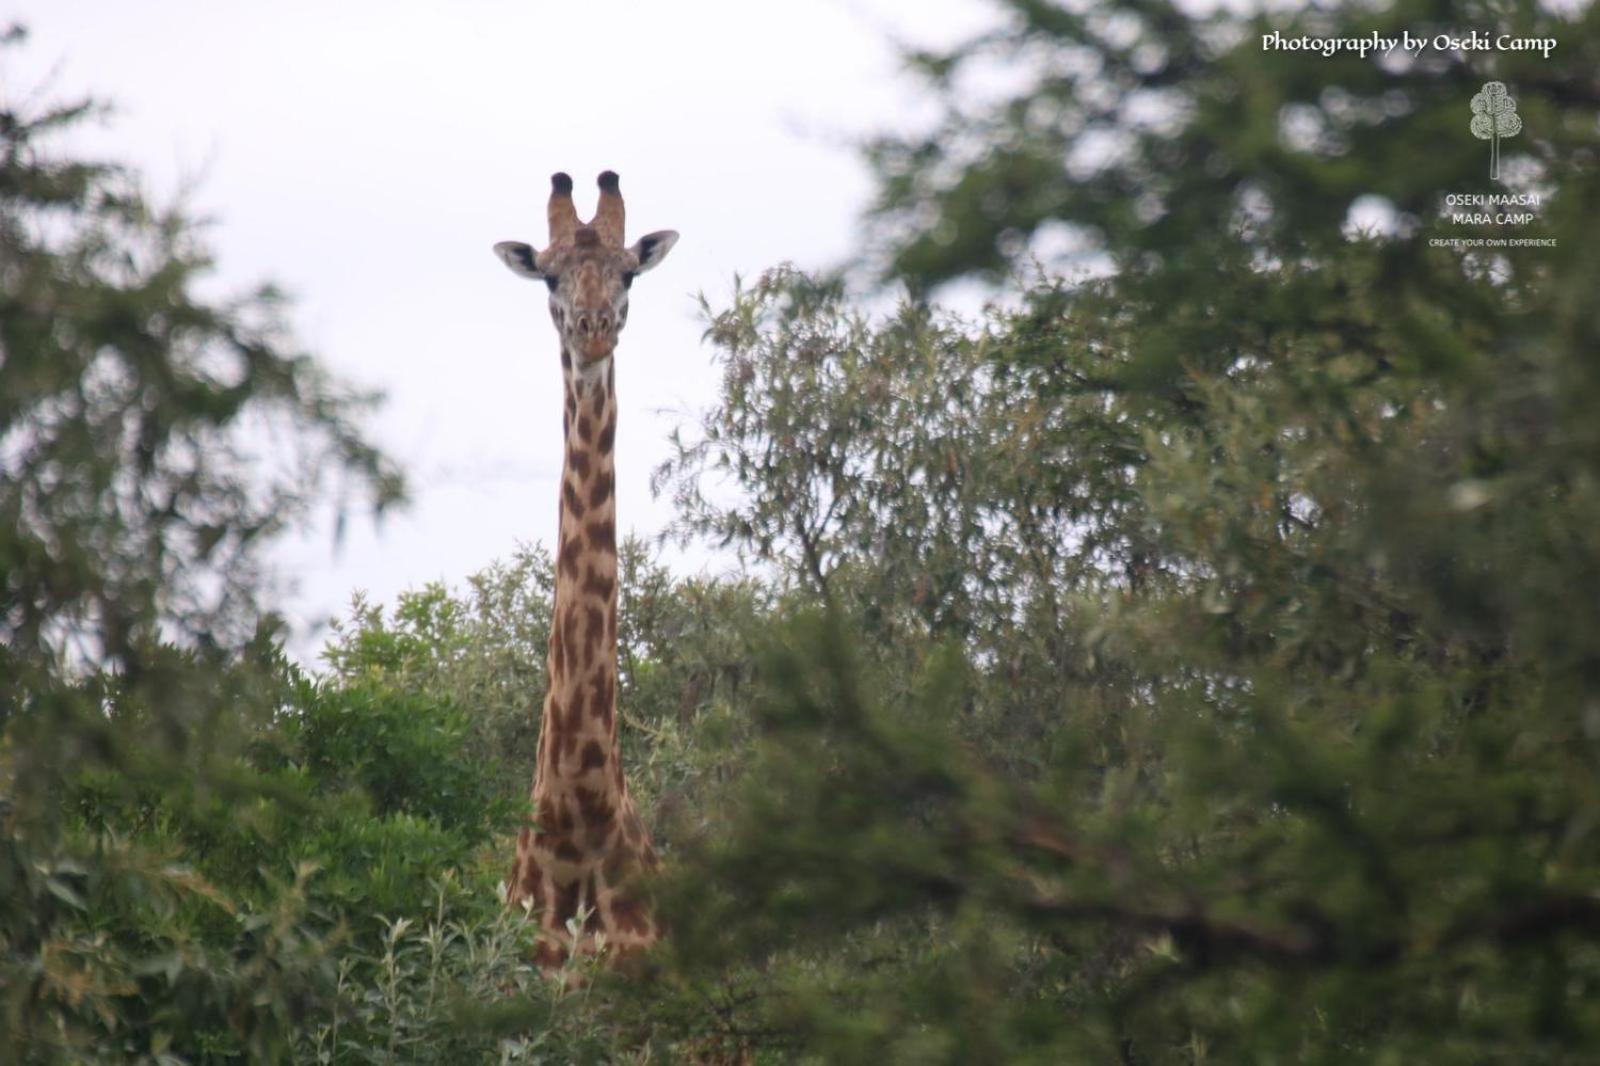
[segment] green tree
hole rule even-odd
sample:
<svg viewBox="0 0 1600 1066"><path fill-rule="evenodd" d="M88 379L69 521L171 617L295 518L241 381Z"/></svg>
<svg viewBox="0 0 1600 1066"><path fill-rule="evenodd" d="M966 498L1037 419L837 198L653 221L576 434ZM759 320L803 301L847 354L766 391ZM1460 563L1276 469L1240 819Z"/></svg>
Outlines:
<svg viewBox="0 0 1600 1066"><path fill-rule="evenodd" d="M348 618L335 623L334 637L322 654L340 688L351 689L370 684L386 692L431 699L458 709L468 720L466 747L470 757L494 777L497 795L524 796L529 788L544 690L553 572L550 554L538 545L519 548L509 560L492 563L468 578L467 588L455 593L438 582L402 593L389 612L357 595Z"/></svg>
<svg viewBox="0 0 1600 1066"><path fill-rule="evenodd" d="M975 273L997 279L1065 245L1100 276L1029 283L1009 310L965 331L996 399L954 400L971 471L1016 471L948 492L985 531L1019 499L1057 500L1069 517L1051 534L1017 536L1076 563L1047 577L1062 615L1028 701L1042 712L1023 760L1009 668L1043 624L1031 617L997 633L873 628L844 588L829 619L799 622L765 659L758 756L669 892L678 964L697 980L742 973L728 1028L837 1061L1583 1061L1600 1037L1600 852L1595 835L1600 618L1600 512L1593 417L1600 321L1586 295L1596 222L1595 15L1512 5L1193 14L1161 3L1066 7L1015 0L994 32L948 53L915 57L947 113L933 130L876 143L884 260L915 289ZM773 554L794 574L813 568L791 516L857 514L879 552L908 530L894 561L840 539L831 573L914 571L938 537L890 523L896 459L918 470L929 450L840 417L852 395L936 394L968 357L958 336L918 344L931 369L872 357L898 341L904 317L860 323L810 281L783 280L712 321L732 373L686 458L728 471L746 499L707 512L687 495L689 524ZM1492 259L1428 243L1461 233L1440 210L1475 168L1458 110L1489 73L1519 87L1527 168L1550 185L1535 229L1560 243ZM1459 21L1488 31L1559 37L1556 56L1444 56L1408 65L1263 51L1261 34L1355 36ZM860 462L817 494L802 433L834 432L821 451ZM877 667L879 639L922 667L913 683ZM1008 97L981 90L996 66L1035 73Z"/></svg>
<svg viewBox="0 0 1600 1066"><path fill-rule="evenodd" d="M1155 563L1147 524L1130 517L1129 466L1142 452L1136 423L1109 415L1101 384L1119 368L1114 355L1089 353L1072 371L1080 386L1073 397L1039 398L1035 379L1054 370L1051 329L1066 295L1057 285L1042 286L1013 312L992 308L983 320L971 323L910 300L881 321L858 311L843 288L782 267L736 293L732 307L711 315L709 335L723 368L723 396L699 421L673 435L677 453L656 472L655 482L675 495L678 535L705 537L775 571L796 600L829 600L861 626L885 683L908 685L931 641L958 640L972 659L992 665L986 697L975 704L986 730L1009 741L990 745L995 754L1020 763L1036 763L1041 725L1065 711L1064 695L1081 702L1105 681L1097 667L1064 665L1097 589L1144 579ZM1044 368L1021 365L1022 352L1052 360Z"/></svg>
<svg viewBox="0 0 1600 1066"><path fill-rule="evenodd" d="M319 499L387 507L401 498L400 475L363 435L359 419L371 400L334 382L287 334L281 298L267 287L224 302L204 299L195 291L213 264L201 235L182 210L153 208L127 169L62 154L59 137L101 109L90 103L43 105L15 102L0 98L0 996L9 1055L23 1061L125 1060L160 1055L281 1056L332 973L305 894L309 868L272 870L278 887L252 899L232 897L207 881L167 837L107 832L82 818L86 797L113 794L133 805L150 788L172 803L248 805L261 796L262 780L239 772L235 757L254 723L269 720L278 687L261 549ZM20 48L23 33L5 32L0 49Z"/></svg>

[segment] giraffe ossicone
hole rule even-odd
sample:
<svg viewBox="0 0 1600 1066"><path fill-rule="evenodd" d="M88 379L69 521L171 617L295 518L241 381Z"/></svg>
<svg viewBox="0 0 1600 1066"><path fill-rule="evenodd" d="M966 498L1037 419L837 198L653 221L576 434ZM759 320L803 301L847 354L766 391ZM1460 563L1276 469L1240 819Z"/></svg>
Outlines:
<svg viewBox="0 0 1600 1066"><path fill-rule="evenodd" d="M568 174L553 174L548 205L549 244L542 251L517 241L499 242L493 249L514 273L547 284L551 317L559 337L564 385L563 408L564 458L559 499L556 575L547 663L549 684L544 704L532 790L534 824L520 830L507 891L507 905L527 911L543 930L538 960L544 967L560 966L571 953L593 951L601 943L621 957L646 948L657 939L658 928L636 885L638 875L656 867L656 853L628 790L618 747L617 690L617 570L614 449L617 413L612 356L626 319L632 279L660 264L679 238L674 230L655 231L625 246L625 210L616 173L600 174L598 207L589 224L579 222Z"/></svg>

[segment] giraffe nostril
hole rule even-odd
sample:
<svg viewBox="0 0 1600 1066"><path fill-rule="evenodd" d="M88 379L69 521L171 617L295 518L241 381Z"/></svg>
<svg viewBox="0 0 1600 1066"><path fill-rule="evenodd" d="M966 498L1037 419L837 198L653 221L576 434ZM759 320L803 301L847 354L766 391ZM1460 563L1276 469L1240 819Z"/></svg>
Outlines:
<svg viewBox="0 0 1600 1066"><path fill-rule="evenodd" d="M588 335L591 331L591 319L588 313L582 312L577 315L577 327L580 334Z"/></svg>

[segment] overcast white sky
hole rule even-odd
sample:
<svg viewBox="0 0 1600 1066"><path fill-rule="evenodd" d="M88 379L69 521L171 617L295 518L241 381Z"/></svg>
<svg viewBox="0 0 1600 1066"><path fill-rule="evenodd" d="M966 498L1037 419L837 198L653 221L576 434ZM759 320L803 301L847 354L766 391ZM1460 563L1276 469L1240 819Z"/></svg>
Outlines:
<svg viewBox="0 0 1600 1066"><path fill-rule="evenodd" d="M319 646L309 630L344 608L354 588L391 605L398 591L440 578L453 584L524 542L552 538L560 457L559 366L543 288L512 276L489 251L500 238L542 243L549 173L569 170L587 218L599 170L618 170L628 207L629 236L671 227L684 235L668 261L634 287L628 328L619 347L619 526L650 535L671 518L668 502L651 500L647 482L673 425L714 398L716 383L693 295L724 301L735 272L751 275L787 259L808 267L831 265L855 249L854 228L871 189L848 136L904 125L918 111L917 86L899 73L888 37L947 43L990 23L994 12L983 0L655 0L418 3L21 0L4 18L28 25L32 38L2 77L13 91L52 78L55 98L91 91L117 104L118 117L90 143L143 171L158 198L199 177L192 204L212 218L222 281L239 289L270 278L294 295L297 336L343 377L388 393L374 433L411 474L413 505L378 528L356 521L336 554L326 528L284 546L279 564L299 588L288 598L302 655ZM680 567L709 565L702 552L678 559Z"/></svg>

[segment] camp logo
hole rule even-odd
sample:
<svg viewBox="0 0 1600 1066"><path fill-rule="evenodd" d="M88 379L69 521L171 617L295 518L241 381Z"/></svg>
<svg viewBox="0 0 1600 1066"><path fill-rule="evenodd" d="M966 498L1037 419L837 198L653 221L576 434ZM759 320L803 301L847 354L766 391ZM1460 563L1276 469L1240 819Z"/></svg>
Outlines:
<svg viewBox="0 0 1600 1066"><path fill-rule="evenodd" d="M1470 130L1475 138L1491 141L1489 177L1499 181L1500 139L1515 136L1522 129L1522 121L1516 110L1516 100L1510 96L1504 82L1488 81L1470 101L1471 114Z"/></svg>

